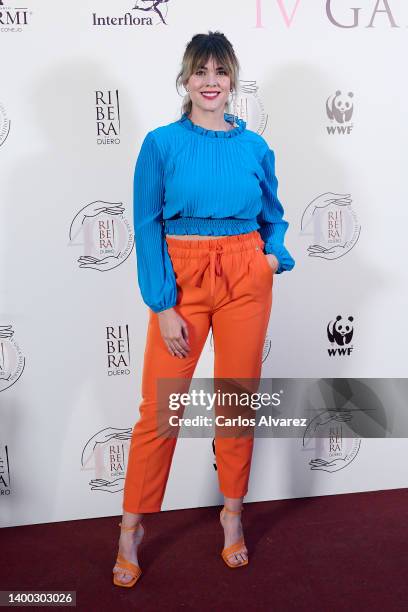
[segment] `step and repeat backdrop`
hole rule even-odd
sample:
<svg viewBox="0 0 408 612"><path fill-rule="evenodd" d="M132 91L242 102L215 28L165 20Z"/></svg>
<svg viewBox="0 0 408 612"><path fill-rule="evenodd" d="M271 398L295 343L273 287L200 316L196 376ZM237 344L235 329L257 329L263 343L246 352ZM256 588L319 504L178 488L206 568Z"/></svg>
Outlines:
<svg viewBox="0 0 408 612"><path fill-rule="evenodd" d="M314 422L295 436L269 435L256 439L248 501L255 501L407 487L406 440L398 424L407 394L406 338L408 305L406 167L407 118L406 107L407 88L401 68L407 49L408 4L402 0L224 0L151 0L85 0L70 2L0 0L0 169L0 525L5 526L119 515L132 429L138 418L144 350L149 312L138 290L132 204L133 170L146 131L180 118L184 92L176 90L175 82L185 47L194 34L220 30L231 40L241 65L239 87L229 109L247 121L248 128L261 134L275 152L279 194L289 225L285 244L297 262L293 271L275 276L271 317L264 348L262 377L279 393L288 388L291 401L281 403L281 418L313 414ZM219 505L220 501L213 438L179 438L162 509ZM210 332L194 377L212 378L214 358L213 339ZM352 427L353 408L377 416L369 433Z"/></svg>

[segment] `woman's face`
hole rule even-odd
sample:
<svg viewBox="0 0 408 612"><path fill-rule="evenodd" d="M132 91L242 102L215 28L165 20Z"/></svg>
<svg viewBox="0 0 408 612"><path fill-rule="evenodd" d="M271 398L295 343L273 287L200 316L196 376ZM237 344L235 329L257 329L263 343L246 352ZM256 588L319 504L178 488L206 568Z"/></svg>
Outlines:
<svg viewBox="0 0 408 612"><path fill-rule="evenodd" d="M224 67L216 64L211 56L205 66L199 66L196 70L190 77L186 85L189 92L193 107L195 105L201 109L206 110L213 110L224 109L230 93L231 84L229 75Z"/></svg>

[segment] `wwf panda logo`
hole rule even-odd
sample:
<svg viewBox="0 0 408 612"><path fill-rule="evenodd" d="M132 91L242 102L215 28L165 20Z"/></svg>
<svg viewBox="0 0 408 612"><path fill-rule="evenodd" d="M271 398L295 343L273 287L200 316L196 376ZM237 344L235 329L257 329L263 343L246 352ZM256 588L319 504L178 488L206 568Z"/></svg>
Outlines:
<svg viewBox="0 0 408 612"><path fill-rule="evenodd" d="M353 336L354 329L352 323L355 317L350 316L346 319L339 315L338 314L335 321L330 321L327 327L327 332L328 338L331 343L335 342L338 346L343 346L350 343Z"/></svg>
<svg viewBox="0 0 408 612"><path fill-rule="evenodd" d="M350 120L352 116L353 112L353 104L352 100L353 96L353 92L349 92L345 95L342 94L340 90L337 90L334 96L332 95L327 99L326 104L326 111L328 116L331 120L335 120L339 123L344 123Z"/></svg>

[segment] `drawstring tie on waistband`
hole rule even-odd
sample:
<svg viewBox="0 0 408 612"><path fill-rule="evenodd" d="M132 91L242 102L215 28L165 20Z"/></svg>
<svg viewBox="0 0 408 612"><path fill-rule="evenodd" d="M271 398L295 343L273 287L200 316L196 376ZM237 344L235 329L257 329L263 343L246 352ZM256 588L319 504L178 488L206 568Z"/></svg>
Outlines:
<svg viewBox="0 0 408 612"><path fill-rule="evenodd" d="M201 287L203 277L206 270L210 265L210 294L213 296L215 293L215 276L221 276L222 274L221 255L224 247L220 244L216 244L216 250L210 249L208 253L209 257L205 262L203 269L201 271L198 279L195 286Z"/></svg>

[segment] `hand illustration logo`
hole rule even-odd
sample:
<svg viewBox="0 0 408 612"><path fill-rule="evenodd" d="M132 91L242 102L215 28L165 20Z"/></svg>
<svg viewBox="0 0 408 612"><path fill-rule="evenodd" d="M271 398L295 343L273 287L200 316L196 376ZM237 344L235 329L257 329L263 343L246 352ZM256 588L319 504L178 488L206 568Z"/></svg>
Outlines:
<svg viewBox="0 0 408 612"><path fill-rule="evenodd" d="M92 269L105 272L118 266L126 260L134 246L134 236L130 224L124 215L125 208L122 203L112 203L100 201L96 201L87 205L77 213L71 224L69 234L70 246L82 246L84 253L77 260L79 268ZM83 242L76 242L79 236L83 237Z"/></svg>
<svg viewBox="0 0 408 612"><path fill-rule="evenodd" d="M25 358L19 346L14 337L15 333L11 324L0 325L0 392L4 391L13 385L18 381L24 370L25 364Z"/></svg>
<svg viewBox="0 0 408 612"><path fill-rule="evenodd" d="M118 428L108 427L96 433L88 441L83 450L81 458L82 470L88 470L90 469L95 471L95 478L90 480L89 484L92 490L114 493L123 490L125 477L125 466L127 459L126 447L128 442L131 438L132 432L132 428Z"/></svg>
<svg viewBox="0 0 408 612"><path fill-rule="evenodd" d="M317 242L308 246L307 251L309 256L332 260L343 256L353 248L359 238L361 227L357 220L356 214L352 207L352 200L350 194L339 194L331 192L326 192L313 200L304 211L301 221L301 234L305 236L312 236ZM312 231L306 230L312 226Z"/></svg>
<svg viewBox="0 0 408 612"><path fill-rule="evenodd" d="M96 479L90 480L89 484L91 485L91 490L104 491L104 492L115 493L123 490L124 486L124 478L119 478L113 481L110 481L102 479Z"/></svg>
<svg viewBox="0 0 408 612"><path fill-rule="evenodd" d="M323 456L314 458L309 461L310 469L330 472L335 472L349 465L355 458L359 450L361 443L361 439L347 423L352 423L354 413L350 410L329 410L319 414L309 422L303 437L303 446L305 447L314 440L316 443L315 448L318 452L323 451Z"/></svg>

